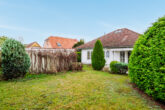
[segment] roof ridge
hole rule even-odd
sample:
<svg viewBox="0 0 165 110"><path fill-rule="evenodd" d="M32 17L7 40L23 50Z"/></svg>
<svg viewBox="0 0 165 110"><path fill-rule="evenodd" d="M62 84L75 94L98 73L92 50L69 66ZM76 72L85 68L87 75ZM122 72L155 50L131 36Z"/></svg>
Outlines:
<svg viewBox="0 0 165 110"><path fill-rule="evenodd" d="M76 40L77 42L77 39L69 38L57 36L51 36L46 39L53 38L58 38L65 39Z"/></svg>
<svg viewBox="0 0 165 110"><path fill-rule="evenodd" d="M99 37L88 42L80 46L78 47L80 47L87 44L91 42L99 39L112 33L118 30L119 30L121 29L117 29L113 31L103 35Z"/></svg>
<svg viewBox="0 0 165 110"><path fill-rule="evenodd" d="M134 43L140 34L127 28L119 28L121 29L117 29L113 31L99 37L94 39L94 40L88 42L83 45L82 45L76 48L86 48L91 47L89 48L93 47L94 43L97 39L101 40L103 44L103 46L107 45L112 46L114 43L114 45L118 45L120 44L121 46L120 41L123 41L120 39L123 39L125 34L128 34L129 35L129 39L127 43L128 43L128 44L133 46ZM124 45L128 45L126 43L126 41ZM112 43L109 43L110 42Z"/></svg>
<svg viewBox="0 0 165 110"><path fill-rule="evenodd" d="M127 30L135 33L140 35L140 33L134 31L127 28L123 28L121 29L126 29Z"/></svg>
<svg viewBox="0 0 165 110"><path fill-rule="evenodd" d="M33 41L35 42L32 42L28 44L26 44L26 47L28 47L34 44L35 43L37 43L40 47L40 45L37 41Z"/></svg>

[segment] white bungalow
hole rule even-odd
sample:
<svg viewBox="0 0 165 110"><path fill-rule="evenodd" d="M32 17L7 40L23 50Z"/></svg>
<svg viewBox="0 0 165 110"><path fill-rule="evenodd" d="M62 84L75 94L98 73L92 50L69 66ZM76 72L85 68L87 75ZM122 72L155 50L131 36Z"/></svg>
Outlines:
<svg viewBox="0 0 165 110"><path fill-rule="evenodd" d="M129 62L129 57L133 48L135 42L138 38L140 34L131 30L124 28L123 29L119 29L105 35L89 42L85 44L78 47L77 49L81 49L81 60L83 64L91 64L91 54L93 50L94 45L96 41L97 40L99 39L102 43L103 44L104 52L106 63L106 65L109 65L111 61L117 61L127 63Z"/></svg>

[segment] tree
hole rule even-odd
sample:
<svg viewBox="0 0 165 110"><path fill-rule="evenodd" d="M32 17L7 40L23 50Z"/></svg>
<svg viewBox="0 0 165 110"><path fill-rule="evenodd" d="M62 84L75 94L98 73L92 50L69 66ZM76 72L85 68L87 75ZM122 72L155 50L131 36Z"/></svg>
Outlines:
<svg viewBox="0 0 165 110"><path fill-rule="evenodd" d="M26 52L24 47L22 43L13 39L9 39L5 41L2 47L2 69L3 77L8 80L8 79L19 78L17 77L22 77L28 72L30 65L30 59L27 53Z"/></svg>
<svg viewBox="0 0 165 110"><path fill-rule="evenodd" d="M5 36L0 36L0 48L4 42L9 38Z"/></svg>
<svg viewBox="0 0 165 110"><path fill-rule="evenodd" d="M105 65L104 53L102 44L100 40L97 40L94 47L92 55L92 65L93 69L97 70L101 70Z"/></svg>
<svg viewBox="0 0 165 110"><path fill-rule="evenodd" d="M78 47L79 46L84 44L84 40L82 39L80 39L80 41L76 43L73 47L74 48ZM81 50L76 50L77 52L76 51L77 55L77 61L80 62L81 62Z"/></svg>
<svg viewBox="0 0 165 110"><path fill-rule="evenodd" d="M73 48L75 48L79 46L84 44L84 40L83 39L79 39L81 40L75 44L74 44Z"/></svg>
<svg viewBox="0 0 165 110"><path fill-rule="evenodd" d="M165 58L165 16L161 18L156 22L150 27L148 29L144 34L140 36L135 45L132 53L130 58L129 67L129 75L131 79L132 82L136 84L139 88L149 95L153 96L156 100L161 100L159 101L165 102Z"/></svg>

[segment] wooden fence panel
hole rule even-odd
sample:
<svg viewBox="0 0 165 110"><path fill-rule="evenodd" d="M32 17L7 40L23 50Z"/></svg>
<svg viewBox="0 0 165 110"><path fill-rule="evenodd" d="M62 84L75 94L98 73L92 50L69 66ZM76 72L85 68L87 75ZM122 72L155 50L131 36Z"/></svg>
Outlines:
<svg viewBox="0 0 165 110"><path fill-rule="evenodd" d="M74 50L72 49L66 49L68 50L62 49L26 49L26 50L30 57L31 63L30 69L30 73L55 73L65 71L67 71L71 69L72 63L77 61L77 56Z"/></svg>

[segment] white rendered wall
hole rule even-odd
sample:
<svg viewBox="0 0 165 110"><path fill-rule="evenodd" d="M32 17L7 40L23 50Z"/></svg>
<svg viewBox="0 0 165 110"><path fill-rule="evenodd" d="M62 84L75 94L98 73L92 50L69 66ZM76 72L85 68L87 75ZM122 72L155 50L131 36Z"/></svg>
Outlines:
<svg viewBox="0 0 165 110"><path fill-rule="evenodd" d="M125 53L125 63L128 63L128 51L132 51L132 48L122 48L110 49L104 48L105 53L104 57L105 56L106 63L107 67L110 63L110 62L115 61L119 61L120 63L120 51L124 51ZM91 55L91 52L94 50L92 49L82 49L81 54L81 62L84 64L91 64L91 56L90 59L87 59L87 53L89 50ZM106 57L106 52L109 51L110 53L109 58Z"/></svg>
<svg viewBox="0 0 165 110"><path fill-rule="evenodd" d="M82 49L81 54L81 62L84 64L91 64L91 58L89 59L87 59L87 52L90 51L90 53L91 53L93 49Z"/></svg>

